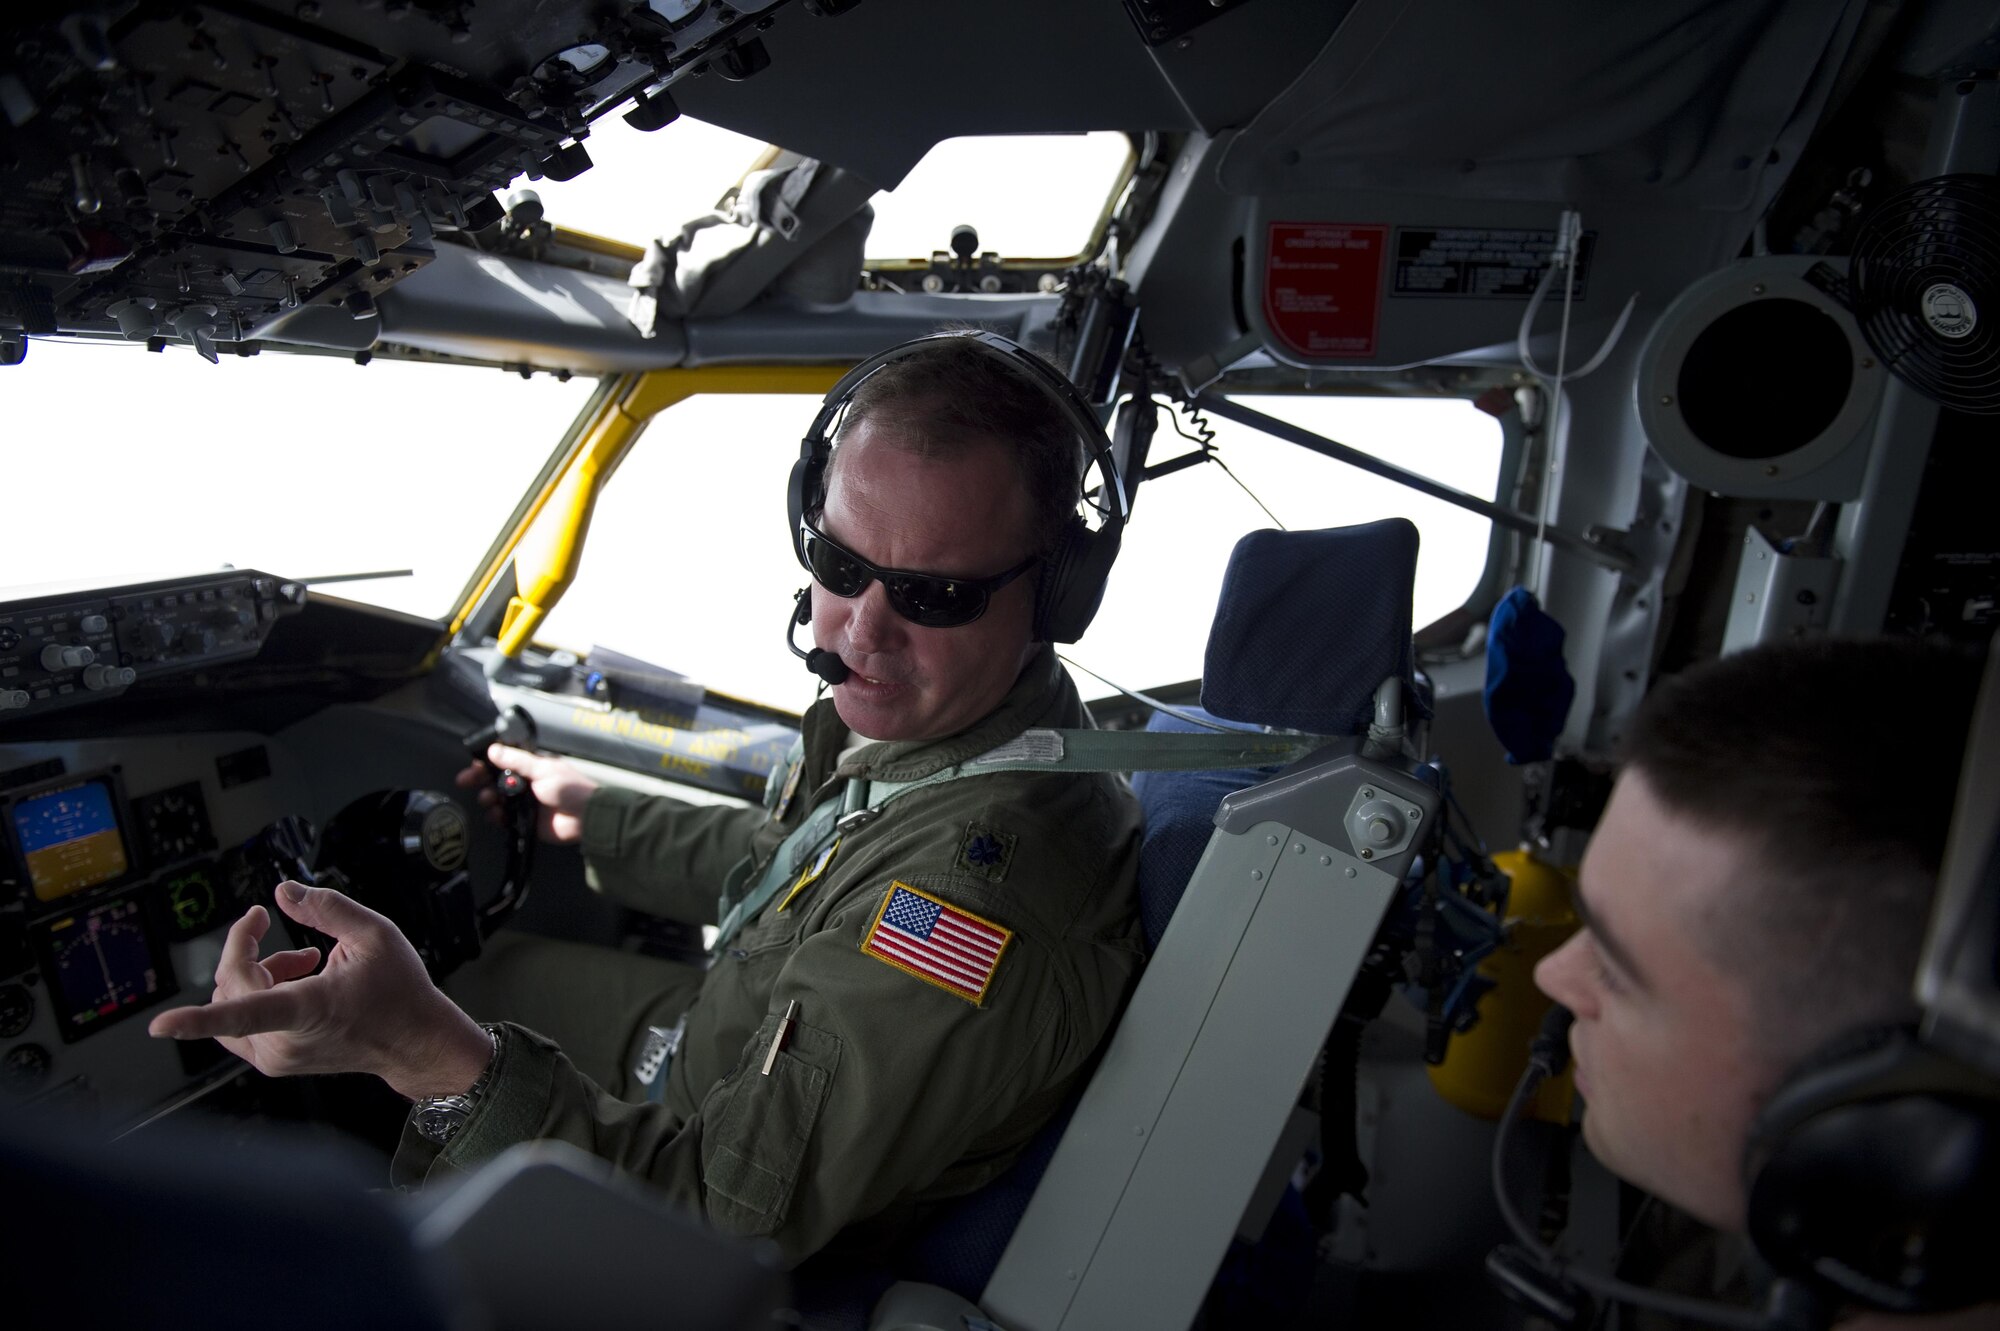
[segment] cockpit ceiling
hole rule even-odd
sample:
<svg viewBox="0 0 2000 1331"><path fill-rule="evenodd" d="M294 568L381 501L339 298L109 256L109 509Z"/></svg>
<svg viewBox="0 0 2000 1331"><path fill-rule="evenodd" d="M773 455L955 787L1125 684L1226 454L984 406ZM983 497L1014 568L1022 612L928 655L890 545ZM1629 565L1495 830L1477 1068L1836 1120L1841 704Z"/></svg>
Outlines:
<svg viewBox="0 0 2000 1331"><path fill-rule="evenodd" d="M674 106L892 188L935 141L958 135L1112 129L1188 135L1200 151L1203 206L1162 210L1156 231L1182 233L1169 248L1213 265L1263 212L1355 221L1355 207L1431 226L1480 227L1482 210L1531 208L1542 227L1564 206L1599 217L1643 214L1667 229L1698 218L1697 266L1727 256L1780 188L1833 101L1897 28L1903 61L1920 45L1944 60L1994 57L1991 4L1945 0L1912 13L1886 0L1662 0L1638 7L1577 0L856 0L284 0L102 0L94 5L14 6L0 22L0 335L82 333L216 346L254 336L300 306L373 324L380 297L501 217L495 194L527 175L565 178L587 167L590 122L612 114L663 122ZM1141 296L1152 311L1173 300L1170 282Z"/></svg>
<svg viewBox="0 0 2000 1331"><path fill-rule="evenodd" d="M1426 5L1363 0L1301 78L1274 98L1231 142L1217 170L1223 188L1239 194L1267 194L1345 188L1573 203L1670 201L1676 207L1737 211L1750 204L1767 169L1790 164L1783 142L1790 128L1795 146L1812 127L1855 34L1866 0L1656 0L1644 6L1609 6L1585 0L1508 7L1479 0L1434 0ZM1411 96L1418 86L1443 95Z"/></svg>
<svg viewBox="0 0 2000 1331"><path fill-rule="evenodd" d="M694 116L838 165L891 189L935 142L962 135L1102 130L1219 132L1247 123L1300 75L1352 10L1370 7L1366 0L1157 0L1010 0L1000 4L958 0L866 0L836 23L782 24L766 36L780 78L736 85L692 81L676 91L682 106ZM1139 14L1193 15L1200 24L1152 46L1134 24Z"/></svg>

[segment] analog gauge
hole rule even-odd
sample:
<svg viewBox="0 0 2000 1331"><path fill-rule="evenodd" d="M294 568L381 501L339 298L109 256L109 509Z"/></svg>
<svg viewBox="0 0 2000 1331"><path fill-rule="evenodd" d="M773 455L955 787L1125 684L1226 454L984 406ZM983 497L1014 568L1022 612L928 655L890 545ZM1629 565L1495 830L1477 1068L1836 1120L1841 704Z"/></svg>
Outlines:
<svg viewBox="0 0 2000 1331"><path fill-rule="evenodd" d="M28 1094L47 1079L53 1062L46 1049L37 1044L23 1044L10 1049L0 1063L0 1091L15 1095Z"/></svg>
<svg viewBox="0 0 2000 1331"><path fill-rule="evenodd" d="M134 807L150 864L161 867L213 850L215 844L200 783L195 781L134 799Z"/></svg>
<svg viewBox="0 0 2000 1331"><path fill-rule="evenodd" d="M33 995L26 987L18 984L0 985L0 1039L11 1039L21 1034L27 1029L33 1018L35 1007Z"/></svg>
<svg viewBox="0 0 2000 1331"><path fill-rule="evenodd" d="M161 880L163 912L169 936L173 941L184 941L208 932L226 922L235 898L227 892L223 875L214 861L204 861L166 875Z"/></svg>

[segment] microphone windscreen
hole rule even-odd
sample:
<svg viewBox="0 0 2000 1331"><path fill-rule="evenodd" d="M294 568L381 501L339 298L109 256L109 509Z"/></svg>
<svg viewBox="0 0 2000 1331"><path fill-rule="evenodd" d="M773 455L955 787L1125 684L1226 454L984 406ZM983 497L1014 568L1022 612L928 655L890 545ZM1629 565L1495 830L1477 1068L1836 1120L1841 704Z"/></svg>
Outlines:
<svg viewBox="0 0 2000 1331"><path fill-rule="evenodd" d="M849 669L837 654L821 648L815 648L806 654L806 666L830 685L837 685L848 679L851 673Z"/></svg>

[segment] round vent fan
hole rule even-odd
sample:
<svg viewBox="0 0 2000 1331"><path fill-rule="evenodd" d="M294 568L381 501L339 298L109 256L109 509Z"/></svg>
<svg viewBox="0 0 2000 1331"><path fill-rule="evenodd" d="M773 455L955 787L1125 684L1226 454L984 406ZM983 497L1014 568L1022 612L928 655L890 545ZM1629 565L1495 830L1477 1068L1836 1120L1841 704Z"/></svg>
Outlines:
<svg viewBox="0 0 2000 1331"><path fill-rule="evenodd" d="M1854 313L1865 339L1892 372L1940 404L1974 414L2000 414L2000 182L1988 175L1951 174L1919 182L1887 198L1866 217L1856 233L1850 272Z"/></svg>

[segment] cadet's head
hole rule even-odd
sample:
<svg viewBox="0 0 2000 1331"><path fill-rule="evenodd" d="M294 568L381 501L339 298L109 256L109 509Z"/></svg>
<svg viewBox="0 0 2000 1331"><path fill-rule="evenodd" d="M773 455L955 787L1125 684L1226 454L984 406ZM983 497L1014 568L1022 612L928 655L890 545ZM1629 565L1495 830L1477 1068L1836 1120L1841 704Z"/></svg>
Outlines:
<svg viewBox="0 0 2000 1331"><path fill-rule="evenodd" d="M1746 1202L1741 1171L1745 1142L1758 1110L1794 1066L1841 1033L1914 1017L1911 990L1950 816L1977 672L1966 661L1906 642L1818 642L1757 649L1703 664L1662 682L1645 700L1626 740L1626 764L1583 861L1578 892L1586 927L1537 968L1538 984L1578 1016L1571 1036L1588 1145L1609 1168L1714 1225L1741 1229Z"/></svg>
<svg viewBox="0 0 2000 1331"><path fill-rule="evenodd" d="M950 589L911 584L899 607L879 576L854 597L834 596L817 576L812 592L812 626L816 644L840 656L852 674L832 691L839 715L855 733L875 739L925 739L957 733L989 713L1010 689L1031 654L1040 563L1058 544L1078 499L1083 452L1075 428L1047 394L997 357L955 339L941 339L919 353L886 366L863 381L850 402L831 457L823 511L810 517L827 540L880 569L939 575L954 581ZM971 621L934 626L912 620L910 611L952 621L981 598L985 607ZM965 585L1005 578L1003 585L968 593Z"/></svg>

